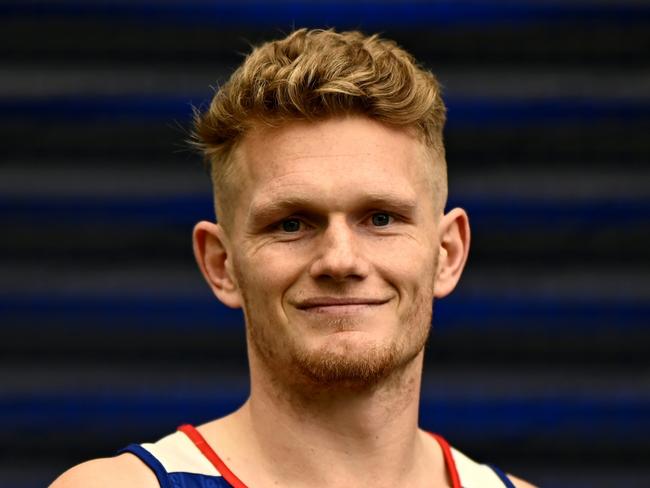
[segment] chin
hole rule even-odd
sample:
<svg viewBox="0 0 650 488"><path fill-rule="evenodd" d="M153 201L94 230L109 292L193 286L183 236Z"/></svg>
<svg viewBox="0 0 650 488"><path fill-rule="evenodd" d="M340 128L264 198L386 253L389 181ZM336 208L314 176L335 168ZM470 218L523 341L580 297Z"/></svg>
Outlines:
<svg viewBox="0 0 650 488"><path fill-rule="evenodd" d="M297 368L308 381L322 387L344 386L371 386L376 384L387 377L405 362L396 344L381 345L374 341L362 340L358 336L360 332L340 332L327 337L326 341L315 349L307 351L300 351L294 356L294 361Z"/></svg>

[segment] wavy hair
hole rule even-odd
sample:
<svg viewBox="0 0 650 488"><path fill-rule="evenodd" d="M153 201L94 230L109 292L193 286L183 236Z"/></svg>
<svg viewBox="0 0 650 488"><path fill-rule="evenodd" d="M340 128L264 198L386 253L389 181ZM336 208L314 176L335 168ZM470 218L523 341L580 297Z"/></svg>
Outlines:
<svg viewBox="0 0 650 488"><path fill-rule="evenodd" d="M314 121L340 115L359 114L393 126L413 128L426 145L438 154L446 180L443 139L442 133L446 118L446 109L440 93L440 85L432 73L418 65L413 57L391 40L381 39L378 35L366 36L356 31L338 33L333 30L299 29L283 39L265 43L255 48L230 78L215 94L208 109L203 113L195 112L193 142L203 153L210 167L217 198L225 188L233 149L247 131L256 123L276 127L288 122L299 120Z"/></svg>

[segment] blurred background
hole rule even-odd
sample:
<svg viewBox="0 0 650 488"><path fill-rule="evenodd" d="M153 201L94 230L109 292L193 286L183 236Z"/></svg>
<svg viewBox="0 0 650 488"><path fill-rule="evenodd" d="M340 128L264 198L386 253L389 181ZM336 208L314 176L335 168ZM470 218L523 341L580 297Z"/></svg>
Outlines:
<svg viewBox="0 0 650 488"><path fill-rule="evenodd" d="M43 487L65 469L88 458L108 456L131 442L155 441L182 423L200 423L234 410L247 396L248 387L242 315L219 305L201 278L191 255L191 230L195 221L212 218L211 188L200 159L186 144L192 106L204 107L218 83L225 80L253 44L282 36L294 27L332 27L384 33L410 51L442 80L449 109L446 139L450 179L450 204L467 207L474 232L467 272L454 295L436 304L433 334L427 353L421 412L421 426L445 435L458 449L546 487L650 486L650 233L647 226L650 213L650 4L639 1L325 1L49 1L0 2L0 485L15 488Z"/></svg>

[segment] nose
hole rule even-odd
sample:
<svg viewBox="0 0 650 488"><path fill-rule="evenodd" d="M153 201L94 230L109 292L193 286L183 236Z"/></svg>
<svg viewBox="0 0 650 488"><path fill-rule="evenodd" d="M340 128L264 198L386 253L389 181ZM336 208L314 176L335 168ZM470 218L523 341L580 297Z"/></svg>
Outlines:
<svg viewBox="0 0 650 488"><path fill-rule="evenodd" d="M332 218L328 224L320 240L317 254L310 268L310 273L313 279L329 278L335 281L343 281L351 279L364 279L368 274L369 264L361 252L359 238L344 218L336 219Z"/></svg>

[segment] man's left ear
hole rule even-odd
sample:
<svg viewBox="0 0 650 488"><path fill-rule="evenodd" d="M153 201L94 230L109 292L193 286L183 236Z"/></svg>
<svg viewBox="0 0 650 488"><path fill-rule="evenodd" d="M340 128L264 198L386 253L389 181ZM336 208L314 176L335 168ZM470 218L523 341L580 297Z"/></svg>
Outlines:
<svg viewBox="0 0 650 488"><path fill-rule="evenodd" d="M467 260L470 243L470 234L469 221L466 211L460 208L455 208L441 217L438 228L439 236L439 254L437 271L434 289L434 297L439 298L445 297L453 291L459 280Z"/></svg>

